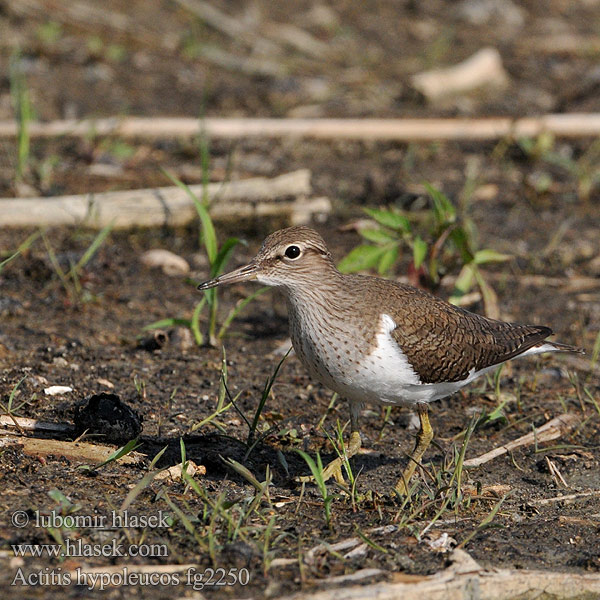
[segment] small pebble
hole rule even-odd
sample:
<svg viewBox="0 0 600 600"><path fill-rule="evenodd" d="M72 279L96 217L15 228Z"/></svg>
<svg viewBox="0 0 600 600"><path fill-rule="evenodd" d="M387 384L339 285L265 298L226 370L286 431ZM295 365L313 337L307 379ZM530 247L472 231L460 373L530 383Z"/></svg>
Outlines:
<svg viewBox="0 0 600 600"><path fill-rule="evenodd" d="M188 274L190 270L188 262L181 257L167 250L161 249L154 249L144 252L140 258L141 262L147 266L152 267L160 267L164 273L170 276L179 276Z"/></svg>
<svg viewBox="0 0 600 600"><path fill-rule="evenodd" d="M63 386L55 385L44 389L44 393L51 396L64 394L72 392L74 389L68 386Z"/></svg>
<svg viewBox="0 0 600 600"><path fill-rule="evenodd" d="M178 327L169 332L170 341L173 347L180 351L184 352L191 349L195 346L195 342L191 330L187 327Z"/></svg>
<svg viewBox="0 0 600 600"><path fill-rule="evenodd" d="M159 473L155 478L157 480L162 480L170 478L174 481L182 480L182 468L181 464L177 464ZM186 472L189 476L193 477L197 475L201 476L206 474L206 467L203 465L198 465L192 461L187 461Z"/></svg>
<svg viewBox="0 0 600 600"><path fill-rule="evenodd" d="M114 384L110 381L106 379L102 378L99 378L95 381L100 385L102 385L110 389L114 389Z"/></svg>

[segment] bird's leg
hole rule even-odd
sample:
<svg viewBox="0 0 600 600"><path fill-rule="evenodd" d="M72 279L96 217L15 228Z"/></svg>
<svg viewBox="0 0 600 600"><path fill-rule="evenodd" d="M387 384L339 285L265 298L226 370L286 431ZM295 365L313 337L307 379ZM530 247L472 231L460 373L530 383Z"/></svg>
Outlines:
<svg viewBox="0 0 600 600"><path fill-rule="evenodd" d="M342 472L342 468L345 462L356 454L357 454L361 447L361 438L358 424L358 420L360 408L360 403L350 401L350 418L351 430L350 439L348 444L343 451L343 455L330 462L323 470L323 480L326 481L333 476L336 482L343 485L345 482ZM307 476L298 478L299 481L303 482L312 481L312 476Z"/></svg>
<svg viewBox="0 0 600 600"><path fill-rule="evenodd" d="M428 416L428 409L427 404L418 404L418 411L420 422L420 428L418 433L415 447L409 459L409 463L395 487L396 492L401 495L406 495L408 491L408 484L417 466L419 466L423 455L430 444L433 437L433 430L430 424Z"/></svg>

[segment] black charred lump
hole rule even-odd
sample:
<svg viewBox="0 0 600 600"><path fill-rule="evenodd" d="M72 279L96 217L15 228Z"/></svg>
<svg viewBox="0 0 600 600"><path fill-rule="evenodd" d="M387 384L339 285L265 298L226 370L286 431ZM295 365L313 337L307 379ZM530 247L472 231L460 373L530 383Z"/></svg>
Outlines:
<svg viewBox="0 0 600 600"><path fill-rule="evenodd" d="M91 396L75 407L74 423L77 435L81 435L86 429L88 434L101 435L103 441L116 443L130 440L139 436L142 430L142 418L115 394L102 392Z"/></svg>

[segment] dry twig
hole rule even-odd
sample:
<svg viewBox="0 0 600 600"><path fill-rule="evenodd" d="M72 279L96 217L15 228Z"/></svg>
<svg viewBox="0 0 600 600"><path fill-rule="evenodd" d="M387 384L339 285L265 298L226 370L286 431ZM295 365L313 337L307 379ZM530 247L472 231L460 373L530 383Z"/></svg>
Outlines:
<svg viewBox="0 0 600 600"><path fill-rule="evenodd" d="M32 121L29 125L29 133L32 138L65 136L84 137L93 134L97 136L113 135L125 138L153 139L158 138L189 137L198 135L201 127L211 138L236 139L246 137L273 138L296 137L319 139L388 140L412 142L442 140L492 140L506 138L535 137L546 132L562 137L597 137L600 133L600 113L579 113L575 114L552 114L514 119L508 117L427 119L300 119L236 118L206 118L202 120L194 118L147 118L133 117L75 120L62 120L45 123ZM12 120L0 121L0 137L17 137L18 125Z"/></svg>
<svg viewBox="0 0 600 600"><path fill-rule="evenodd" d="M549 498L537 499L532 500L531 503L538 506L547 505L554 503L559 502L569 503L577 499L589 497L600 496L600 490L589 490L591 491L582 492L560 496L553 497Z"/></svg>
<svg viewBox="0 0 600 600"><path fill-rule="evenodd" d="M0 415L0 426L11 427L16 427L21 430L30 431L43 431L48 432L71 433L73 430L73 426L68 423L56 423L40 421L41 420L20 417L16 417L12 415Z"/></svg>
<svg viewBox="0 0 600 600"><path fill-rule="evenodd" d="M571 413L566 413L555 418L549 421L539 428L515 440L488 452L476 458L465 460L463 464L466 467L474 467L482 465L499 456L501 456L520 447L553 440L558 438L574 428L579 422L579 418L575 415Z"/></svg>
<svg viewBox="0 0 600 600"><path fill-rule="evenodd" d="M0 199L0 226L47 226L83 224L90 227L101 228L111 224L116 228L143 227L162 225L183 225L197 218L195 206L188 194L177 186L169 187L40 198L20 198ZM270 217L275 216L287 220L292 224L307 223L315 213L330 213L331 205L327 198L305 199L310 192L310 171L300 170L271 179L260 177L225 183L213 183L208 185L208 196L212 201L210 208L212 218L216 220L235 220ZM202 197L203 191L201 184L189 187L198 197ZM287 199L282 201L272 202L277 199Z"/></svg>
<svg viewBox="0 0 600 600"><path fill-rule="evenodd" d="M44 439L10 436L0 437L0 448L12 445L17 445L22 446L25 453L34 456L46 456L50 455L63 456L70 459L79 460L83 462L101 463L105 461L115 452L116 448L97 444L91 444L83 442L71 442L48 439ZM141 454L137 452L131 452L118 459L118 462L125 464L139 464L145 457Z"/></svg>
<svg viewBox="0 0 600 600"><path fill-rule="evenodd" d="M486 570L476 563L464 550L457 549L452 552L451 559L453 563L450 567L431 576L408 578L400 574L401 581L393 583L384 582L365 586L355 586L318 591L302 592L280 599L282 600L396 600L400 598L404 600L459 600L476 597L481 600L509 600L515 598L531 599L540 597L569 598L594 597L600 593L600 575L592 573L581 574L513 569L502 569Z"/></svg>

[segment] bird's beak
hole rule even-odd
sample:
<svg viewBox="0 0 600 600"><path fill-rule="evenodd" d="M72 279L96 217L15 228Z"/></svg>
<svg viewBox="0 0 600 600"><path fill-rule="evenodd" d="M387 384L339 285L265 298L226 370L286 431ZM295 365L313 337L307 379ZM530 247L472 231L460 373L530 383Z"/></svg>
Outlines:
<svg viewBox="0 0 600 600"><path fill-rule="evenodd" d="M259 270L258 264L254 262L250 262L249 264L239 268L229 273L221 275L213 279L204 282L198 285L197 290L206 290L221 285L231 284L255 279Z"/></svg>

